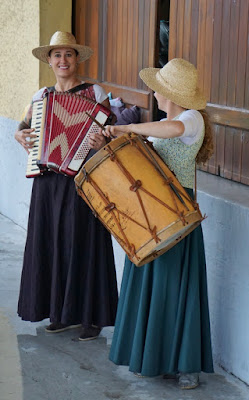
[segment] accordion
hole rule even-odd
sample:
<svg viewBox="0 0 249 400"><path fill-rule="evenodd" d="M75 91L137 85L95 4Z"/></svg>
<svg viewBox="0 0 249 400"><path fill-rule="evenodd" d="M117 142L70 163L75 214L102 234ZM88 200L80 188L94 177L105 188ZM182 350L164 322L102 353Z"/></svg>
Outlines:
<svg viewBox="0 0 249 400"><path fill-rule="evenodd" d="M80 95L67 93L61 93L55 92L48 92L42 100L35 101L33 104L31 127L35 129L34 134L38 135L34 141L34 145L29 153L26 173L26 177L34 177L39 175L48 170L50 170L70 176L75 176L86 158L90 150L88 143L88 138L90 134L99 131L99 126L92 120L94 119L102 125L112 122L113 113L108 108L90 99Z"/></svg>

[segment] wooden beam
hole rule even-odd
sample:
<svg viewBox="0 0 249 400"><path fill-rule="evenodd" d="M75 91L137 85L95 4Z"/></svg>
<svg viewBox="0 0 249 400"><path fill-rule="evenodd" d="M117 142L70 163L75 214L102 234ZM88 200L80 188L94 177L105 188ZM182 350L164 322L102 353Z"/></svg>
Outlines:
<svg viewBox="0 0 249 400"><path fill-rule="evenodd" d="M104 88L107 93L112 92L113 99L115 97L121 97L124 103L128 104L137 105L137 106L145 109L149 109L150 104L149 99L150 101L150 94L148 91L144 91L140 89L135 90L137 89L130 88L108 83L102 82L100 84Z"/></svg>
<svg viewBox="0 0 249 400"><path fill-rule="evenodd" d="M221 125L232 127L244 130L249 130L249 110L242 109L233 107L224 106L213 104L208 103L207 110L210 116L212 122L216 124Z"/></svg>
<svg viewBox="0 0 249 400"><path fill-rule="evenodd" d="M151 93L147 91L144 91L140 89L136 89L132 88L108 83L110 82L100 82L90 79L86 77L80 76L80 79L89 83L94 83L98 84L103 87L106 92L107 93L111 92L113 98L120 97L125 104L134 105L135 105L141 108L148 110L150 105L150 97Z"/></svg>

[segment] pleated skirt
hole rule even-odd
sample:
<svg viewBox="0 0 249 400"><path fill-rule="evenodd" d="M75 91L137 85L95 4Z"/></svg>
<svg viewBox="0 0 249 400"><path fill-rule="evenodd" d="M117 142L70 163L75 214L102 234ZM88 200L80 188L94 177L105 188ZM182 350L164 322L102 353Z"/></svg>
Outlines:
<svg viewBox="0 0 249 400"><path fill-rule="evenodd" d="M126 257L115 327L109 359L118 365L128 365L130 371L140 373L145 376L154 376L165 374L201 372L213 372L209 314L205 257L202 230L201 225L170 250L152 262L141 267L137 267Z"/></svg>
<svg viewBox="0 0 249 400"><path fill-rule="evenodd" d="M27 238L25 249L18 307L18 314L23 320L32 321L40 321L48 317L53 322L60 322L64 324L76 324L80 323L86 326L93 324L101 327L114 325L116 313L118 297L115 266L111 238L110 234L93 215L90 209L77 193L73 179L56 173L48 173L34 179L29 216Z"/></svg>

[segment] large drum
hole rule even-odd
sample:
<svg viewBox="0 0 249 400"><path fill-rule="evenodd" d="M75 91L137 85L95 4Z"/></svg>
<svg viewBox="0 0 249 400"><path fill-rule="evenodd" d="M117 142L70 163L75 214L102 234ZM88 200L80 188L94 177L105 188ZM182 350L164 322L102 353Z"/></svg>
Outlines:
<svg viewBox="0 0 249 400"><path fill-rule="evenodd" d="M120 244L130 259L135 265L140 266L151 261L171 248L200 224L203 219L197 203L192 200L173 174L148 142L133 134L126 134L111 142L99 151L88 161L84 165L75 178L77 192L90 206L94 213Z"/></svg>

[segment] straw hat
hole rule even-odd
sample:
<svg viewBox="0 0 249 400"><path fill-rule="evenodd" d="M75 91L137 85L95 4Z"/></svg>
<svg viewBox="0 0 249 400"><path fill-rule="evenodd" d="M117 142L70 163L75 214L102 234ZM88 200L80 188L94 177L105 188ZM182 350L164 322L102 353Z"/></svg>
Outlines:
<svg viewBox="0 0 249 400"><path fill-rule="evenodd" d="M47 58L49 54L49 51L55 48L70 48L75 49L78 53L78 62L82 62L88 59L93 54L93 50L87 46L77 44L74 35L68 32L56 31L52 36L50 41L50 45L42 46L33 49L32 52L33 55L40 60L48 64Z"/></svg>
<svg viewBox="0 0 249 400"><path fill-rule="evenodd" d="M197 110L204 109L206 106L207 101L204 95L198 87L198 74L194 65L184 59L176 58L170 61L162 68L146 68L140 71L139 75L148 87L155 91L174 103L184 108Z"/></svg>

